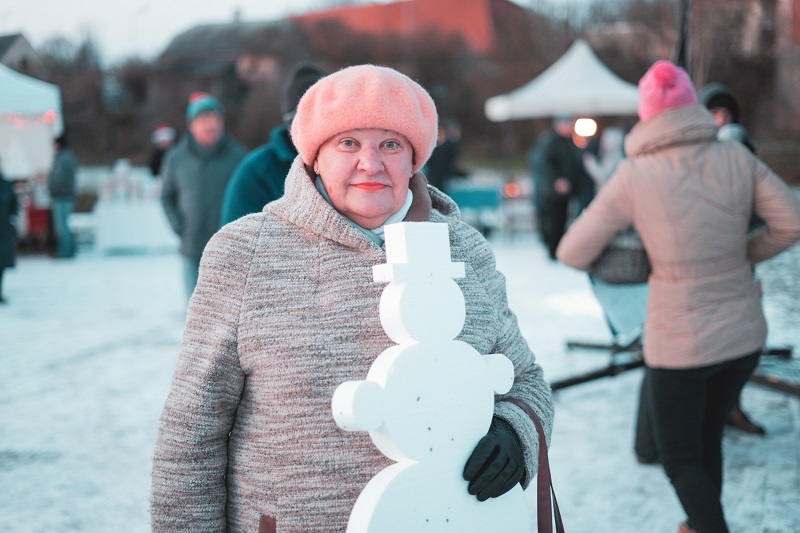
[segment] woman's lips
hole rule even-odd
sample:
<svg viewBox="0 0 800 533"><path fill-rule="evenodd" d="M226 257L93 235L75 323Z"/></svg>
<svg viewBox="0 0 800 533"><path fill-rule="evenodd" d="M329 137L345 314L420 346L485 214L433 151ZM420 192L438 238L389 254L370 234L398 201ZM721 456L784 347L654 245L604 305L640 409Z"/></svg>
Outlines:
<svg viewBox="0 0 800 533"><path fill-rule="evenodd" d="M387 185L382 183L374 182L365 182L363 183L358 183L353 185L354 187L365 191L372 192L380 190L387 187Z"/></svg>

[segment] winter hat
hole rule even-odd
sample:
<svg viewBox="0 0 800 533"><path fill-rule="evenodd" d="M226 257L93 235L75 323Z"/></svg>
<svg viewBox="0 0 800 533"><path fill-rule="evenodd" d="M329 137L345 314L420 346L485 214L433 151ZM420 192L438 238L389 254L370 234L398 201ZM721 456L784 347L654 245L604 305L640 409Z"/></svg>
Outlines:
<svg viewBox="0 0 800 533"><path fill-rule="evenodd" d="M161 142L170 142L174 140L176 136L176 130L167 123L162 122L158 124L156 128L151 135L151 139L152 143L157 144Z"/></svg>
<svg viewBox="0 0 800 533"><path fill-rule="evenodd" d="M224 115L224 109L220 101L210 94L203 92L195 92L190 95L188 105L186 111L186 117L187 123L191 123L199 114L210 111L218 113L220 115Z"/></svg>
<svg viewBox="0 0 800 533"><path fill-rule="evenodd" d="M305 92L315 83L325 76L325 72L308 63L301 63L295 67L292 73L284 86L281 101L281 111L284 122L289 123L293 119L298 103Z"/></svg>
<svg viewBox="0 0 800 533"><path fill-rule="evenodd" d="M639 94L638 114L640 119L644 121L663 111L673 108L695 104L698 102L696 93L688 74L685 70L666 60L659 60L654 63L641 79L638 84Z"/></svg>
<svg viewBox="0 0 800 533"><path fill-rule="evenodd" d="M732 90L728 87L718 82L712 82L705 86L701 89L700 99L704 106L710 110L714 108L725 108L730 112L732 121L739 124L740 117L740 113L738 101Z"/></svg>
<svg viewBox="0 0 800 533"><path fill-rule="evenodd" d="M323 78L311 87L300 100L291 128L292 140L305 164L312 165L322 144L337 133L359 128L377 128L395 131L406 137L414 149L413 171L417 171L424 165L436 145L437 133L437 114L434 102L425 89L405 75L393 69L368 64L344 68Z"/></svg>

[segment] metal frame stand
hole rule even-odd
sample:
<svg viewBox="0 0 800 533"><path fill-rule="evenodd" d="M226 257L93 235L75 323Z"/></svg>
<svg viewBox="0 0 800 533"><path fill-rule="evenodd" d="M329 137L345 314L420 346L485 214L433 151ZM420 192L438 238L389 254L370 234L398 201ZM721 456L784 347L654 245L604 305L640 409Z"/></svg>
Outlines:
<svg viewBox="0 0 800 533"><path fill-rule="evenodd" d="M766 373L761 370L759 366L751 377L750 381L773 390L800 397L800 380L791 380L778 374ZM788 366L793 359L793 346L783 346L766 348L761 356L770 356L785 360ZM796 373L800 374L800 369L795 369Z"/></svg>
<svg viewBox="0 0 800 533"><path fill-rule="evenodd" d="M566 346L567 350L580 349L602 350L610 353L611 358L607 367L552 382L550 388L554 391L602 378L615 376L625 371L641 367L644 365L641 348L641 336L637 336L628 342L620 343L615 340L612 344L607 344L579 341L567 341ZM629 356L620 360L621 355Z"/></svg>

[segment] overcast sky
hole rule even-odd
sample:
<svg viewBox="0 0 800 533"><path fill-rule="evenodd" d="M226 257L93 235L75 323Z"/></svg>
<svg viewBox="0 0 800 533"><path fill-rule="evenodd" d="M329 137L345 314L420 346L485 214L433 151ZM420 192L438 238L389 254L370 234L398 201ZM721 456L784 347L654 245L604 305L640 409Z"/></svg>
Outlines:
<svg viewBox="0 0 800 533"><path fill-rule="evenodd" d="M124 58L137 55L145 59L150 59L162 51L174 36L198 24L222 22L233 19L234 12L240 11L242 21L258 21L278 19L289 14L301 13L330 4L330 0L136 0L117 2L106 0L0 0L0 35L20 32L36 48L53 36L59 35L79 43L88 32L94 39L105 63L114 63Z"/></svg>
<svg viewBox="0 0 800 533"><path fill-rule="evenodd" d="M238 10L243 21L261 21L278 19L287 15L303 13L335 4L337 0L134 0L118 2L111 0L0 0L0 35L22 33L35 49L48 39L58 35L77 43L88 33L92 36L100 51L104 63L113 64L132 56L151 59L161 52L177 34L203 23L218 23L233 19L234 13ZM550 2L561 3L587 0L511 0L521 5L528 6ZM372 3L386 3L390 0L372 0ZM356 0L357 3L370 3L370 0Z"/></svg>

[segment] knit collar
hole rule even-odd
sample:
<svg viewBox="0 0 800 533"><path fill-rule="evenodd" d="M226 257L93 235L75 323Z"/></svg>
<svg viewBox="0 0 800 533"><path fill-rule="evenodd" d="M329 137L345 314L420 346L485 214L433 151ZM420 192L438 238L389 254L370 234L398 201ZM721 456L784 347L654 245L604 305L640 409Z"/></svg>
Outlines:
<svg viewBox="0 0 800 533"><path fill-rule="evenodd" d="M314 176L308 172L299 155L294 161L285 180L285 193L281 198L268 204L265 209L284 220L310 233L335 242L347 247L366 252L382 248L373 239L357 228L328 203L314 185Z"/></svg>
<svg viewBox="0 0 800 533"><path fill-rule="evenodd" d="M380 226L374 229L368 229L356 223L348 217L342 214L348 222L358 229L377 244L382 247L384 243L384 229L386 225L402 221L408 212L412 204L413 198L413 194L409 188L404 203L398 211L393 214ZM315 187L327 202L332 205L330 198L319 175L315 176Z"/></svg>

